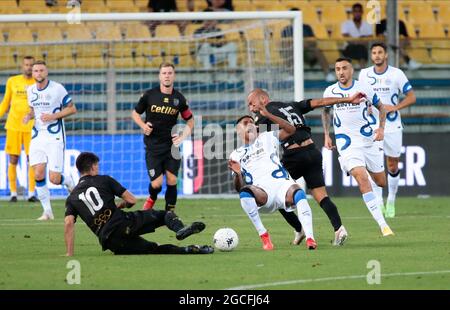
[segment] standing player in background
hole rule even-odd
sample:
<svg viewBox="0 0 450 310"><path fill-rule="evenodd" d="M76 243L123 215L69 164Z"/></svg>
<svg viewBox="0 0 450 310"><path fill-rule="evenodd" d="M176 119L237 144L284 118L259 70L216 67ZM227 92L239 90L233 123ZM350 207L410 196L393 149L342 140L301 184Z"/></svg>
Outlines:
<svg viewBox="0 0 450 310"><path fill-rule="evenodd" d="M30 165L33 167L36 180L36 188L38 196L44 210L42 216L37 220L54 220L50 199L50 193L46 181L46 171L48 166L50 182L56 185L65 185L70 192L74 186L74 182L70 174L62 174L64 165L65 133L63 118L76 113L76 108L70 96L62 85L54 81L48 80L48 71L45 61L36 61L32 68L32 74L36 83L27 89L27 95L30 111L23 119L23 123L27 124L31 119L35 119L30 147Z"/></svg>
<svg viewBox="0 0 450 310"><path fill-rule="evenodd" d="M338 82L326 88L323 97L349 98L356 92L365 93L368 99L368 105L373 104L380 112L379 128L373 130L370 125L376 120L369 113L370 106L352 104L350 101L333 106L334 114L333 123L337 149L339 153L339 161L343 171L353 176L357 182L364 201L369 211L378 224L384 236L394 235L384 219L381 208L381 203L374 193L369 180L369 174L378 186L385 186L386 180L384 169L384 164L380 155L383 151L375 141L382 141L383 137L386 114L382 103L370 87L352 78L354 72L350 58L338 58L335 64L335 70ZM329 127L331 122L330 113L331 107L323 109L322 117L325 141L324 145L330 150L334 148L329 133Z"/></svg>
<svg viewBox="0 0 450 310"><path fill-rule="evenodd" d="M383 43L374 43L371 47L371 60L375 65L361 70L359 77L360 81L373 89L380 97L387 112L384 142L384 155L386 155L388 172L388 196L386 206L384 210L385 216L389 218L395 217L395 200L398 189L400 177L400 171L398 167L402 145L402 131L403 129L399 110L403 109L410 106L416 102L416 97L410 83L402 70L388 65L388 57L386 45ZM378 188L378 196L383 202L382 188ZM374 110L377 121L373 126L378 125L378 111ZM406 96L399 103L399 97L400 93Z"/></svg>
<svg viewBox="0 0 450 310"><path fill-rule="evenodd" d="M188 106L186 99L181 93L174 89L175 73L175 68L173 64L169 63L161 63L159 70L159 77L160 85L145 92L132 112L132 119L144 131L144 142L146 150L146 162L148 174L150 178L149 191L149 196L142 209L147 210L153 208L158 194L162 190L163 176L165 173L167 186L165 196L166 203L165 210L171 210L175 209L177 198L177 176L181 161L178 147L184 139L190 136L194 126L194 120L193 115ZM176 125L179 113L187 123L187 125L181 135L176 134L172 136L172 129ZM140 117L145 112L145 123Z"/></svg>
<svg viewBox="0 0 450 310"><path fill-rule="evenodd" d="M364 94L356 93L349 99L337 98L310 99L297 102L287 103L270 101L269 94L261 89L255 89L249 93L247 99L249 110L254 113L258 113L256 123L262 131L261 125L269 126L273 124L269 119L259 114L260 110L257 107L265 107L271 113L287 121L296 127L296 132L281 143L284 150L282 160L283 165L295 180L304 177L306 184L311 191L313 197L324 211L332 224L335 234L335 238L333 244L337 246L342 245L348 237L348 233L343 225L338 211L336 206L329 197L325 187L325 183L323 175L323 161L321 152L317 149L312 139L310 127L307 126L303 115L318 107L323 107L345 102L351 102L358 105L364 98ZM280 208L280 212L286 220L296 231L293 244L299 244L305 236L301 231L301 225L297 218L291 214Z"/></svg>
<svg viewBox="0 0 450 310"><path fill-rule="evenodd" d="M29 163L29 149L31 138L31 131L34 123L22 124L23 117L30 111L27 100L27 88L36 82L32 77L32 68L34 61L34 57L30 56L23 57L22 68L22 74L11 77L7 80L6 89L2 103L0 105L0 119L9 110L5 127L6 131L5 153L9 155L8 178L11 195L10 202L17 202L17 165L23 144L28 163ZM29 164L28 171L28 202L39 202L34 194L35 188L35 180L33 168Z"/></svg>

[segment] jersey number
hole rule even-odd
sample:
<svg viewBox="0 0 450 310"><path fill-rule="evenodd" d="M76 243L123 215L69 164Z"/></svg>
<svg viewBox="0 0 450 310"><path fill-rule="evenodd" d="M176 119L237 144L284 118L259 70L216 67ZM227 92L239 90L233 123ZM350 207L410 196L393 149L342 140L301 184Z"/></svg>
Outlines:
<svg viewBox="0 0 450 310"><path fill-rule="evenodd" d="M93 187L89 187L86 191L87 192L79 194L78 198L83 201L90 211L92 215L95 215L95 212L100 210L103 207L104 203L100 196L99 192L98 192L97 188ZM94 200L95 197L95 202Z"/></svg>
<svg viewBox="0 0 450 310"><path fill-rule="evenodd" d="M292 112L293 107L289 106L288 106L284 108L280 108L279 111L285 115L287 119L288 122L294 126L302 125L303 124L302 120L300 116L294 112Z"/></svg>

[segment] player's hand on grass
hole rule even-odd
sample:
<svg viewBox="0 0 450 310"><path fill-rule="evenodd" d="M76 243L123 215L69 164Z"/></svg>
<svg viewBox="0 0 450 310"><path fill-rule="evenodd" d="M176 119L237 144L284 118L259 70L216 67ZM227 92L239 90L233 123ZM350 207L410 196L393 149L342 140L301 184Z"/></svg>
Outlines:
<svg viewBox="0 0 450 310"><path fill-rule="evenodd" d="M386 113L393 112L397 111L397 110L396 106L392 105L383 105L385 110L386 110Z"/></svg>
<svg viewBox="0 0 450 310"><path fill-rule="evenodd" d="M384 138L384 128L378 127L380 128L375 129L375 134L374 141L382 141Z"/></svg>
<svg viewBox="0 0 450 310"><path fill-rule="evenodd" d="M337 147L335 145L334 147L331 137L329 135L325 135L324 138L324 147L328 149L328 150L332 150L333 149Z"/></svg>
<svg viewBox="0 0 450 310"><path fill-rule="evenodd" d="M150 122L146 122L148 123L145 123L143 127L142 128L142 129L144 133L144 135L145 135L149 136L152 132L153 131L153 127L151 123Z"/></svg>
<svg viewBox="0 0 450 310"><path fill-rule="evenodd" d="M54 114L49 114L43 113L40 118L43 122L50 122L55 120Z"/></svg>
<svg viewBox="0 0 450 310"><path fill-rule="evenodd" d="M366 101L366 94L365 94L361 92L357 92L348 98L349 102L354 104L358 104Z"/></svg>
<svg viewBox="0 0 450 310"><path fill-rule="evenodd" d="M241 167L239 163L239 162L231 160L229 160L228 163L228 168L234 172L234 173L239 174L241 171Z"/></svg>

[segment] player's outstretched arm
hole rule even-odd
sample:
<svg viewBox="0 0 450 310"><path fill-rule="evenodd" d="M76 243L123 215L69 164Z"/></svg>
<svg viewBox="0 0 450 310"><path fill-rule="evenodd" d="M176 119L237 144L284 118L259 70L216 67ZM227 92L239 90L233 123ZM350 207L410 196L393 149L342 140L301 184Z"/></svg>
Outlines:
<svg viewBox="0 0 450 310"><path fill-rule="evenodd" d="M75 227L75 218L73 215L69 215L65 217L65 230L64 230L66 249L66 256L73 256L74 252L74 247Z"/></svg>
<svg viewBox="0 0 450 310"><path fill-rule="evenodd" d="M284 140L295 133L296 129L292 124L285 120L271 113L267 110L265 105L260 105L259 110L260 114L279 126L280 130L279 131L279 135L278 139L281 141Z"/></svg>
<svg viewBox="0 0 450 310"><path fill-rule="evenodd" d="M375 135L374 140L377 141L382 141L384 138L384 130L386 119L386 105L383 105L381 101L376 105L376 107L379 111L379 121L380 123L379 128L375 129Z"/></svg>
<svg viewBox="0 0 450 310"><path fill-rule="evenodd" d="M121 197L123 200L118 206L119 209L128 208L130 208L135 205L137 201L135 197L132 193L127 190L121 195Z"/></svg>
<svg viewBox="0 0 450 310"><path fill-rule="evenodd" d="M78 111L72 101L69 104L60 111L56 113L51 114L47 114L43 113L41 116L41 120L45 122L48 122L64 118L71 115L75 114Z"/></svg>
<svg viewBox="0 0 450 310"><path fill-rule="evenodd" d="M364 102L365 102L366 95L364 93L360 92L356 92L356 93L349 97L343 98L335 98L333 97L316 99L312 99L310 105L311 103L311 108L324 107L342 103L349 103L358 104Z"/></svg>
<svg viewBox="0 0 450 310"><path fill-rule="evenodd" d="M334 146L333 145L332 140L330 136L329 130L331 123L331 107L327 107L323 109L321 117L322 119L322 123L324 131L324 145L327 149L331 150L332 149L336 147Z"/></svg>

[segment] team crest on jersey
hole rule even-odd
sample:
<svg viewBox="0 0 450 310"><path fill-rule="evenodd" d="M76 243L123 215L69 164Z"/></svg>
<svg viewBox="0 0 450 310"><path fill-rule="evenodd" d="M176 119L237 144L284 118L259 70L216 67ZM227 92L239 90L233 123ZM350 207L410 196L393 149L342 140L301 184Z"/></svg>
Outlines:
<svg viewBox="0 0 450 310"><path fill-rule="evenodd" d="M155 175L155 169L151 169L150 171L149 169L149 173L150 177L154 177Z"/></svg>
<svg viewBox="0 0 450 310"><path fill-rule="evenodd" d="M169 98L167 97L166 96L163 100L164 103L169 103Z"/></svg>
<svg viewBox="0 0 450 310"><path fill-rule="evenodd" d="M173 101L174 106L178 106L179 104L179 99L178 98L174 98Z"/></svg>

